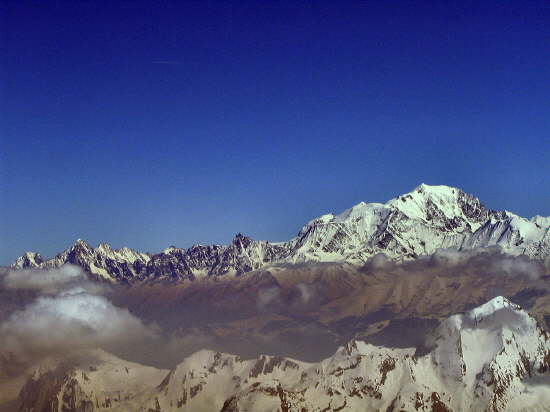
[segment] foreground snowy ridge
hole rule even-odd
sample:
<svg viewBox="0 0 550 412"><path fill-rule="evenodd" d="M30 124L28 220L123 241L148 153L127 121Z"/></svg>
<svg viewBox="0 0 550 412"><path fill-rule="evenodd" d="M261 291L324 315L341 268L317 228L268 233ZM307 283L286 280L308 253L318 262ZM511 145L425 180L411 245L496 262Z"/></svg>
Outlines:
<svg viewBox="0 0 550 412"><path fill-rule="evenodd" d="M506 211L487 210L478 199L456 188L445 186L431 186L422 184L409 193L402 195L383 204L362 202L338 215L327 214L312 220L303 226L296 237L286 242L271 243L267 241L256 241L238 233L230 245L196 245L188 249L171 247L158 254L145 254L126 248L115 250L103 243L95 249L80 239L70 248L46 261L38 253L28 252L11 265L16 268L58 267L66 263L79 265L96 277L116 282L133 282L146 280L169 279L177 280L228 274L240 274L278 263L321 262L343 262L359 265L380 252L394 260L409 260L424 255L430 255L440 248L453 248L461 250L498 246L506 253L540 259L550 257L550 217L535 216L529 220Z"/></svg>
<svg viewBox="0 0 550 412"><path fill-rule="evenodd" d="M503 297L497 297L468 312L448 317L427 338L423 348L398 349L375 346L365 342L353 340L338 349L334 355L318 363L307 363L291 359L264 355L254 360L243 360L237 356L205 350L200 351L189 357L172 370L160 370L125 361L98 350L90 360L77 366L38 369L21 391L22 412L42 410L47 404L50 412L103 411L209 411L241 412L250 411L352 411L361 410L384 411L543 411L550 402L550 335L540 327L532 316Z"/></svg>

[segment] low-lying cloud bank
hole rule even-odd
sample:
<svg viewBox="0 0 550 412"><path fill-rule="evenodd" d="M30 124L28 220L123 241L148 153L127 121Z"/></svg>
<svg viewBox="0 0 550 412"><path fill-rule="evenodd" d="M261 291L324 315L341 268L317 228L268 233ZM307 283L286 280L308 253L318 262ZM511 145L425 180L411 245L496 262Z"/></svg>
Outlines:
<svg viewBox="0 0 550 412"><path fill-rule="evenodd" d="M3 285L6 289L13 290L31 290L36 291L42 294L56 294L74 288L81 288L89 293L100 294L104 293L105 287L100 283L90 281L80 267L73 265L67 264L58 268L54 268L42 270L33 269L15 270L8 271L3 281Z"/></svg>
<svg viewBox="0 0 550 412"><path fill-rule="evenodd" d="M36 299L23 308L12 313L7 320L0 325L0 351L22 362L31 363L48 356L57 356L68 357L83 350L101 348L108 350L126 344L154 338L159 334L155 327L146 325L127 310L113 305L104 295L107 289L99 283L89 281L85 273L78 266L66 265L58 269L11 271L3 278L3 286L7 291L30 290L38 292Z"/></svg>
<svg viewBox="0 0 550 412"><path fill-rule="evenodd" d="M378 254L369 259L361 269L362 273L367 273L379 271L391 271L414 272L429 270L434 271L439 271L443 274L456 274L476 272L481 276L495 276L520 277L535 281L550 273L550 256L543 261L532 259L526 256L513 256L505 253L498 247L481 248L465 250L447 249L439 249L434 254L420 257L412 261L400 262L395 262L383 254Z"/></svg>
<svg viewBox="0 0 550 412"><path fill-rule="evenodd" d="M7 353L26 362L33 362L47 356L63 356L89 349L102 348L134 359L150 356L152 363L163 357L165 362L177 362L194 350L214 345L208 324L223 323L217 315L220 309L226 307L237 315L242 311L242 316L234 319L244 319L274 313L291 318L317 321L315 313L332 299L341 297L350 292L338 274L340 270L336 264L312 264L303 263L295 265L277 265L292 280L284 286L275 279L285 276L278 275L261 287L243 287L233 293L216 295L216 300L208 299L213 289L198 290L191 295L173 300L178 303L163 311L175 315L179 322L177 338L172 335L173 330L161 331L153 322L155 317L149 318L149 324L143 321L124 308L112 303L113 291L102 283L90 280L80 267L70 265L48 270L11 270L0 279L0 288L9 293L30 292L33 297L28 300L26 305L15 310L0 325L0 355ZM450 276L473 274L477 276L504 276L508 279L519 278L545 285L543 278L550 273L550 260L538 261L521 256L505 255L498 247L463 251L448 249L409 262L395 262L380 254L372 257L360 269L346 266L347 280L380 273L404 275L417 273ZM152 289L144 288L144 294L128 305L133 310L149 300ZM156 309L164 302L153 299L152 308ZM240 297L245 306L233 303L235 296ZM353 282L352 287L366 287L367 283ZM193 319L192 331L183 319ZM125 294L123 287L115 293ZM204 298L193 301L198 294ZM335 288L341 289L337 294Z"/></svg>

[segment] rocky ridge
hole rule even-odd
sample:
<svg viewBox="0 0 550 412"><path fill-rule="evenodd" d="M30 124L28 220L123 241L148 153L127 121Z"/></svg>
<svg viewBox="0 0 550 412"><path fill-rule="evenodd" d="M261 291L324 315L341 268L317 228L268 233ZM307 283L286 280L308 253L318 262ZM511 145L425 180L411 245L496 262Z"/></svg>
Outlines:
<svg viewBox="0 0 550 412"><path fill-rule="evenodd" d="M550 256L550 217L523 218L510 212L488 210L477 198L458 189L446 186L431 186L422 184L409 193L402 195L383 204L362 202L337 215L327 214L312 220L303 226L294 239L284 242L257 241L241 234L236 235L230 245L195 245L187 249L172 247L155 254L137 252L127 248L113 249L105 243L94 248L80 239L71 247L51 259L45 259L37 253L29 252L17 259L12 267L20 269L58 267L66 263L79 265L95 277L114 282L139 282L151 280L184 280L207 276L238 275L279 263L324 262L343 262L360 265L379 252L395 260L411 260L423 255L429 255L441 248L451 248L462 250L495 246L512 255L524 255L537 259L544 259Z"/></svg>

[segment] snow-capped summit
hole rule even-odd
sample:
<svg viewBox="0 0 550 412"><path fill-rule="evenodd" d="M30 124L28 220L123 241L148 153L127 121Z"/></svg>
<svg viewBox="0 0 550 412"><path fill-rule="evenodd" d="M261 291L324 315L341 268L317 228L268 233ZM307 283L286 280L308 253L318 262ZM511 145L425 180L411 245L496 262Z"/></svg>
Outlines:
<svg viewBox="0 0 550 412"><path fill-rule="evenodd" d="M550 217L537 216L529 220L506 211L493 211L485 208L479 199L455 187L421 184L410 192L383 203L361 202L339 214L327 213L306 223L298 232L296 237L285 242L257 241L238 233L229 245L195 245L188 249L172 247L153 255L139 252L126 248L116 250L103 243L95 249L80 239L70 248L51 259L45 261L37 254L29 253L17 259L13 266L17 268L34 267L53 267L68 263L80 265L92 275L114 282L133 282L154 279L192 279L205 276L238 275L277 263L322 262L342 262L360 265L379 252L394 260L408 260L433 253L439 249L452 248L459 250L497 246L507 253L541 259L550 256Z"/></svg>
<svg viewBox="0 0 550 412"><path fill-rule="evenodd" d="M33 268L38 267L45 261L40 254L32 252L27 252L18 258L17 259L12 266L17 269L29 268Z"/></svg>
<svg viewBox="0 0 550 412"><path fill-rule="evenodd" d="M399 210L409 218L416 219L437 224L444 225L448 222L458 223L458 218L473 231L478 229L482 220L486 219L489 211L474 197L466 194L459 189L446 186L431 186L422 184L412 191L395 199L390 200L387 205L392 206Z"/></svg>
<svg viewBox="0 0 550 412"><path fill-rule="evenodd" d="M495 315L498 311L506 310L512 312L517 312L522 309L520 306L513 303L506 298L502 296L498 296L480 306L469 311L468 314L470 318L474 318L476 322L480 322L484 319L488 318Z"/></svg>
<svg viewBox="0 0 550 412"><path fill-rule="evenodd" d="M380 252L393 259L404 260L431 254L441 248L465 249L498 245L511 254L525 254L532 257L540 258L550 254L550 238L548 220L538 217L536 223L509 213L491 211L484 207L478 199L456 188L445 186L431 186L422 184L410 192L393 199L384 204L362 202L338 215L328 214L312 220L301 229L297 237L291 241L292 252L288 259L292 261L341 261L360 263Z"/></svg>

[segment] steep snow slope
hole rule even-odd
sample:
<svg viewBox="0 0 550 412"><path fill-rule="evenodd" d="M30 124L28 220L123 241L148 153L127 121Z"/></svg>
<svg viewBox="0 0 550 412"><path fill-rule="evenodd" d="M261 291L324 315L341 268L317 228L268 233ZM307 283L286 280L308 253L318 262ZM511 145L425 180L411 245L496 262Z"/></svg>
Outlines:
<svg viewBox="0 0 550 412"><path fill-rule="evenodd" d="M19 268L60 266L66 263L78 264L97 277L118 282L129 282L164 279L182 280L205 276L229 274L238 275L276 263L319 262L346 262L359 265L377 253L383 253L392 259L406 260L433 253L440 248L468 249L492 246L497 246L507 253L541 259L550 256L550 219L538 216L528 220L506 211L498 212L486 209L478 199L456 188L422 184L410 192L384 203L360 203L338 215L328 214L312 220L303 226L296 237L286 242L271 243L266 241L255 241L238 233L230 245L194 246L188 249L172 247L153 255L136 252L126 247L116 251L104 243L95 249L80 239L70 248L45 262L39 254L29 252L16 260L12 267Z"/></svg>
<svg viewBox="0 0 550 412"><path fill-rule="evenodd" d="M394 349L376 346L360 341L352 341L337 350L333 356L318 363L307 363L290 359L263 355L257 359L243 360L236 356L205 350L197 352L170 371L154 372L150 369L132 364L127 376L124 371L129 363L104 355L88 365L72 368L61 373L57 370L36 372L22 391L23 411L30 412L36 402L50 402L48 411L193 411L350 411L361 410L480 411L545 410L543 405L550 405L550 337L526 311L502 297L498 297L475 309L448 318L428 337L425 348ZM55 390L50 389L52 376L57 376ZM133 377L143 375L143 382ZM79 405L87 405L87 409L78 409ZM119 381L112 384L114 375Z"/></svg>

